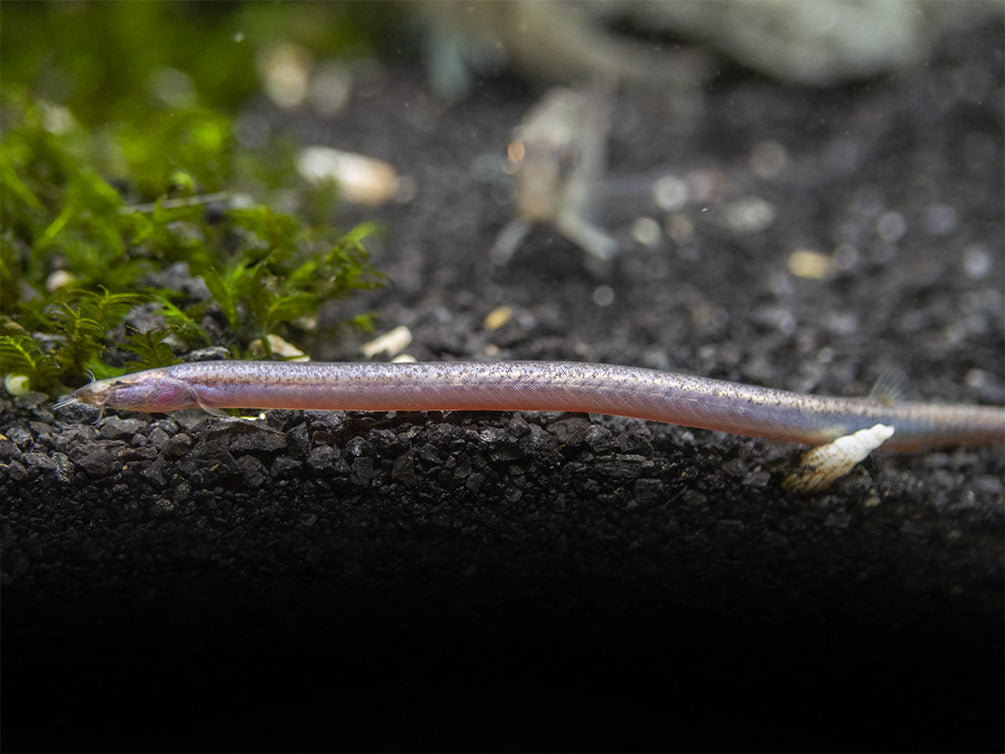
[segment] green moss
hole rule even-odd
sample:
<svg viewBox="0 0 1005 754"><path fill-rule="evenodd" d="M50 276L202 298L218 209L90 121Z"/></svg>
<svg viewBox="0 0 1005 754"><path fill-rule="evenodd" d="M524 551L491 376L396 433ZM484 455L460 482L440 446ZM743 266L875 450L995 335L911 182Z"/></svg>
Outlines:
<svg viewBox="0 0 1005 754"><path fill-rule="evenodd" d="M274 334L306 347L316 334L310 319L324 302L382 282L361 244L371 225L340 233L317 220L330 215L330 198L303 188L306 221L252 201L245 192L263 194L270 185L297 186L290 149L275 145L257 154L236 146L230 109L255 90L255 51L275 39L268 22L280 13L275 5L187 5L150 3L4 4L0 38L4 51L0 101L0 374L27 374L33 388L55 392L81 383L89 372L98 378L175 361L185 349L224 344L236 357L248 356L254 343ZM366 25L306 23L287 7L281 11L301 43L368 50ZM185 96L165 97L162 76L176 69L192 87ZM309 16L333 11L297 5Z"/></svg>
<svg viewBox="0 0 1005 754"><path fill-rule="evenodd" d="M392 54L405 45L407 6L389 3L252 2L248 3L166 2L7 2L0 4L0 46L4 54L3 79L28 85L36 96L65 105L86 125L95 126L112 120L133 121L160 104L186 107L199 105L230 113L258 91L256 55L278 42L293 42L318 56L348 58Z"/></svg>

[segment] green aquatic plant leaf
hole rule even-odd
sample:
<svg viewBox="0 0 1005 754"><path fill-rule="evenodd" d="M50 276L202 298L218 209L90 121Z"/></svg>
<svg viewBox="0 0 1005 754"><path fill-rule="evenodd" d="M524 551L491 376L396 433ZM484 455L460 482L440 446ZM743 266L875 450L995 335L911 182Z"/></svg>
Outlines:
<svg viewBox="0 0 1005 754"><path fill-rule="evenodd" d="M0 99L0 314L15 327L4 335L22 339L7 347L8 359L39 374L48 386L79 384L88 369L98 377L121 373L125 363L153 366L173 361L190 348L223 344L236 355L250 355L252 343L275 333L309 351L309 339L318 335L313 316L328 300L381 284L382 278L370 264L361 240L373 226L360 226L342 237L329 226L287 214L251 197L269 186L296 186L291 153L267 144L258 154L238 149L233 117L203 105L193 87L192 97L164 99L162 89L141 108L126 107L112 116L94 120L91 109L74 98L38 97L33 82L4 78ZM177 84L185 77L159 72ZM78 75L72 67L52 75ZM296 202L309 211L309 196ZM35 340L36 348L30 350L23 339Z"/></svg>
<svg viewBox="0 0 1005 754"><path fill-rule="evenodd" d="M125 373L130 373L147 369L179 363L180 359L175 355L171 346L167 341L173 334L171 330L165 327L131 334L121 345L121 349L135 356L124 363Z"/></svg>
<svg viewBox="0 0 1005 754"><path fill-rule="evenodd" d="M31 389L44 390L57 384L58 380L59 368L56 362L50 355L43 352L38 342L28 335L0 335L0 376L23 375L29 378Z"/></svg>

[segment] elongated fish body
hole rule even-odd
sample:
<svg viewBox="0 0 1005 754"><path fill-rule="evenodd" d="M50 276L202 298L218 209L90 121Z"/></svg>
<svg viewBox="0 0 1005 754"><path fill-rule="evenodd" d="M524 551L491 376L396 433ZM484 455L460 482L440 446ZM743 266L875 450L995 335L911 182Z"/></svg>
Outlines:
<svg viewBox="0 0 1005 754"><path fill-rule="evenodd" d="M56 406L77 402L120 410L162 412L198 407L215 413L224 408L401 411L459 410L482 411L572 411L623 416L816 446L882 423L895 429L883 448L905 451L960 444L984 445L1005 443L1005 407L909 403L889 404L873 399L816 396L635 367L572 362L301 363L250 361L184 363L99 381L84 386Z"/></svg>

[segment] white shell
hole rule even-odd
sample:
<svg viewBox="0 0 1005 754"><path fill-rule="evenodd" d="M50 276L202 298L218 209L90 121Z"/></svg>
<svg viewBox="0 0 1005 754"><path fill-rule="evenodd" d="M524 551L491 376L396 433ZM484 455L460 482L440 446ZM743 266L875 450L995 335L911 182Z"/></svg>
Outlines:
<svg viewBox="0 0 1005 754"><path fill-rule="evenodd" d="M803 492L815 492L825 489L836 480L847 473L894 434L894 427L882 424L877 424L872 427L839 438L831 443L814 448L803 456L800 468L785 480L785 486L790 489Z"/></svg>

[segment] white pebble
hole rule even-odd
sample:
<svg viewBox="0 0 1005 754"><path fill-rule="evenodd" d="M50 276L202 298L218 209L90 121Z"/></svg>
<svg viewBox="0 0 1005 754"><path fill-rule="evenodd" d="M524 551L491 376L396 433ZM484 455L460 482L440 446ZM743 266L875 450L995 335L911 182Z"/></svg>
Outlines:
<svg viewBox="0 0 1005 754"><path fill-rule="evenodd" d="M726 206L724 220L726 227L737 233L755 233L765 230L773 224L776 214L774 206L763 198L755 196L749 196L734 201Z"/></svg>
<svg viewBox="0 0 1005 754"><path fill-rule="evenodd" d="M12 396L18 396L23 395L31 391L30 379L27 375L7 374L4 379L4 386L7 392Z"/></svg>
<svg viewBox="0 0 1005 754"><path fill-rule="evenodd" d="M314 146L304 149L297 158L297 169L301 177L316 185L322 185L329 181L334 181L338 187L341 198L361 205L378 206L396 195L399 187L399 177L391 165L381 160L354 153L345 152L327 147Z"/></svg>
<svg viewBox="0 0 1005 754"><path fill-rule="evenodd" d="M398 355L411 344L413 336L409 329L403 325L394 328L363 345L360 350L363 356L368 359L372 359L383 352L392 357Z"/></svg>
<svg viewBox="0 0 1005 754"><path fill-rule="evenodd" d="M263 88L270 100L282 109L292 109L301 105L307 97L309 80L312 63L310 54L305 48L294 44L284 43L276 46L259 56L257 63L258 71L263 83Z"/></svg>
<svg viewBox="0 0 1005 754"><path fill-rule="evenodd" d="M45 285L48 292L53 292L74 282L76 278L73 274L65 270L55 270L47 277Z"/></svg>
<svg viewBox="0 0 1005 754"><path fill-rule="evenodd" d="M668 212L674 212L683 209L690 197L690 192L686 181L676 176L670 175L659 179L652 185L652 198L657 207Z"/></svg>
<svg viewBox="0 0 1005 754"><path fill-rule="evenodd" d="M823 280L831 277L837 272L837 265L832 257L811 249L797 249L790 254L787 260L787 266L790 273L797 277L810 279Z"/></svg>
<svg viewBox="0 0 1005 754"><path fill-rule="evenodd" d="M633 239L641 245L652 248L658 245L662 237L662 230L659 224L655 219L648 217L639 217L632 223L630 232Z"/></svg>

